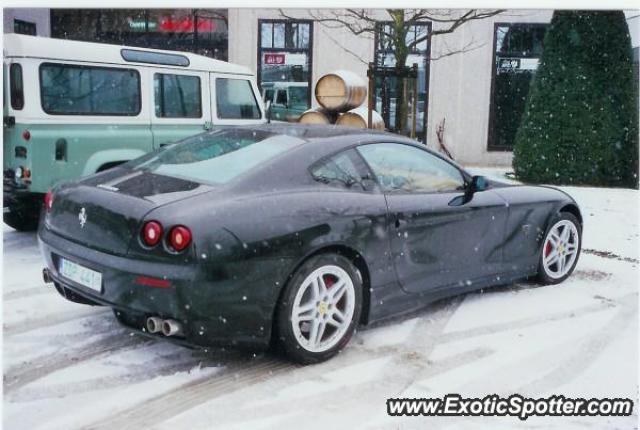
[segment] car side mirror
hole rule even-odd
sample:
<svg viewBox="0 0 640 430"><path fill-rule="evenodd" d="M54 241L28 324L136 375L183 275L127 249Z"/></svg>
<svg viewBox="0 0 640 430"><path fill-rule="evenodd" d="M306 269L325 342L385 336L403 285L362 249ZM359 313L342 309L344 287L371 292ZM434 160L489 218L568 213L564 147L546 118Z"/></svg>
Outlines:
<svg viewBox="0 0 640 430"><path fill-rule="evenodd" d="M488 187L488 181L485 176L476 175L478 176L473 176L471 182L470 187L470 191L473 192L478 192L486 190Z"/></svg>
<svg viewBox="0 0 640 430"><path fill-rule="evenodd" d="M267 123L271 123L272 104L271 100L268 100L265 105L265 111L267 122Z"/></svg>

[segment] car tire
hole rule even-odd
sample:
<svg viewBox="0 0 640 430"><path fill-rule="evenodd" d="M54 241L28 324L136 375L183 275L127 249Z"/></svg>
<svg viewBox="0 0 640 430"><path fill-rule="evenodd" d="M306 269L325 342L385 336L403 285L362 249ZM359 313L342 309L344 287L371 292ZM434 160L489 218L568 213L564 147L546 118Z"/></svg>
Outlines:
<svg viewBox="0 0 640 430"><path fill-rule="evenodd" d="M3 220L5 224L18 231L23 232L35 231L38 226L39 219L38 215L34 216L20 212L10 212L3 214Z"/></svg>
<svg viewBox="0 0 640 430"><path fill-rule="evenodd" d="M561 283L571 275L577 264L581 250L582 240L582 227L579 221L573 214L566 212L560 212L550 221L540 250L538 272L538 281L545 285Z"/></svg>
<svg viewBox="0 0 640 430"><path fill-rule="evenodd" d="M354 332L358 323L362 309L362 280L358 271L349 259L337 254L322 254L310 258L297 269L287 284L278 304L276 320L277 341L281 349L290 360L303 364L312 364L325 361L336 355L348 343Z"/></svg>

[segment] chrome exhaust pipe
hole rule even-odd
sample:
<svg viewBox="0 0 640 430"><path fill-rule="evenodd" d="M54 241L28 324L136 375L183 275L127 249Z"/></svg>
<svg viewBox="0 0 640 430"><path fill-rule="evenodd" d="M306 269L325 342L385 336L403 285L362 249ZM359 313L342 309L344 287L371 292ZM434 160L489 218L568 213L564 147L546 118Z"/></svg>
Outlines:
<svg viewBox="0 0 640 430"><path fill-rule="evenodd" d="M161 318L157 317L149 317L146 321L146 328L149 333L157 333L162 331L163 320Z"/></svg>
<svg viewBox="0 0 640 430"><path fill-rule="evenodd" d="M166 336L182 335L183 333L182 325L177 321L170 319L163 321L162 326L162 333Z"/></svg>
<svg viewBox="0 0 640 430"><path fill-rule="evenodd" d="M44 283L53 283L53 279L51 278L50 273L48 268L43 268L42 273L42 275Z"/></svg>

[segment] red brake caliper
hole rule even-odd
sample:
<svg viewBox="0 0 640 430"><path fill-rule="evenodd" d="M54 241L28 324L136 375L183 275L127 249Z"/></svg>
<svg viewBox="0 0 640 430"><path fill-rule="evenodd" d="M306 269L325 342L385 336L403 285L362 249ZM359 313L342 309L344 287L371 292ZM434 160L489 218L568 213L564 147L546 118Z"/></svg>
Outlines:
<svg viewBox="0 0 640 430"><path fill-rule="evenodd" d="M545 257L549 255L551 251L551 242L547 242L546 244L545 251Z"/></svg>
<svg viewBox="0 0 640 430"><path fill-rule="evenodd" d="M326 288L329 289L335 284L335 278L332 276L328 275L324 275L323 278Z"/></svg>

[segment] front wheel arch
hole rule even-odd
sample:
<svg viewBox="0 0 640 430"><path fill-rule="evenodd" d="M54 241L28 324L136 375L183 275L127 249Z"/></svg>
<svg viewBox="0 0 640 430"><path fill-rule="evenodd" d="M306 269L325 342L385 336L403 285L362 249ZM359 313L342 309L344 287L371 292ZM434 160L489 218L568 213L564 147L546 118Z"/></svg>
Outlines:
<svg viewBox="0 0 640 430"><path fill-rule="evenodd" d="M565 212L570 213L576 217L580 224L581 228L583 227L583 219L580 211L577 205L570 203L560 208L559 212Z"/></svg>

